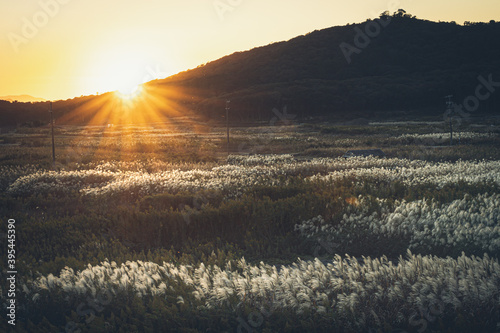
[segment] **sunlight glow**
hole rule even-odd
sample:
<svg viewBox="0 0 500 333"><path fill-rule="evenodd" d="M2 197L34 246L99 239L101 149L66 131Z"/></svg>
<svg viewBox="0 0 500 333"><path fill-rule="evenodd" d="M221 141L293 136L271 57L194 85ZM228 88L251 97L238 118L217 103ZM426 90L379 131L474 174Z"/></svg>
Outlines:
<svg viewBox="0 0 500 333"><path fill-rule="evenodd" d="M88 74L82 84L82 88L86 90L104 92L116 92L117 97L126 100L134 99L142 93L140 85L151 80L156 79L154 70L152 70L157 63L153 60L154 56L154 50L142 45L135 45L132 47L127 44L118 44L113 46L109 45L104 45L93 54L87 61Z"/></svg>
<svg viewBox="0 0 500 333"><path fill-rule="evenodd" d="M136 99L141 96L141 95L143 91L143 86L141 85L131 85L127 86L125 85L116 91L115 90L115 95L121 99L125 101L131 101Z"/></svg>

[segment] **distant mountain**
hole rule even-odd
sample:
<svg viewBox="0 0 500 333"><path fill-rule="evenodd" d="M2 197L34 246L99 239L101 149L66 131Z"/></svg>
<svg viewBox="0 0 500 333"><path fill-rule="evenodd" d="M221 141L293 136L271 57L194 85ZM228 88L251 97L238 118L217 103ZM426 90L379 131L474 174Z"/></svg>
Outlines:
<svg viewBox="0 0 500 333"><path fill-rule="evenodd" d="M341 121L357 118L376 119L398 116L442 115L445 107L444 95L452 95L455 102L478 114L485 113L498 113L500 109L500 34L500 22L458 24L421 20L399 11L391 15L385 13L375 20L368 20L362 23L334 27L312 32L285 42L280 42L229 55L194 69L179 73L165 79L152 81L144 85L150 100L136 106L134 112L121 112L121 106L108 94L89 96L54 103L54 112L59 122L84 123L90 119L104 123L147 121L147 115L154 115L150 120L159 120L163 117L192 114L215 120L224 120L226 100L230 100L232 121L268 120L275 116L273 108L281 110L286 106L289 114L302 119L312 116L326 116ZM48 103L17 105L0 103L0 119L14 123L36 120L37 115L46 120Z"/></svg>
<svg viewBox="0 0 500 333"><path fill-rule="evenodd" d="M232 54L201 67L149 83L162 91L182 87L190 95L197 96L196 108L199 112L216 117L224 115L224 102L231 99L231 109L240 118L267 118L274 107L280 108L287 105L289 113L302 117L317 115L333 116L338 119L356 117L370 118L380 114L416 110L442 113L445 106L444 96L452 94L456 103L460 104L469 96L475 96L480 74L487 82L490 75L495 82L500 82L500 43L493 42L500 39L500 22L478 23L461 26L454 23L439 23L416 19L410 15L399 12L391 16L384 14L377 20L369 20L363 23L325 29L297 37L291 40ZM480 102L477 112L500 111L500 87L496 93L488 93L488 98ZM477 98L468 100L473 108Z"/></svg>
<svg viewBox="0 0 500 333"><path fill-rule="evenodd" d="M46 99L34 97L29 95L12 95L8 96L0 97L0 100L8 101L13 102L13 101L24 102L41 102L46 101Z"/></svg>

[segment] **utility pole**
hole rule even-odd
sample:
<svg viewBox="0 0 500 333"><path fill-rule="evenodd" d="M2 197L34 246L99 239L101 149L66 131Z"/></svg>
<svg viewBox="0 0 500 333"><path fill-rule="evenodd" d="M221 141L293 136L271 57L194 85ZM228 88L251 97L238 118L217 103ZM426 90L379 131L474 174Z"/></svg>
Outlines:
<svg viewBox="0 0 500 333"><path fill-rule="evenodd" d="M453 103L450 99L454 96L453 95L449 95L445 97L447 99L446 103L447 107L446 112L449 116L450 135L450 146L454 145L453 144L453 127L452 123L453 113Z"/></svg>
<svg viewBox="0 0 500 333"><path fill-rule="evenodd" d="M229 133L229 112L230 108L229 106L230 100L226 100L226 108L225 106L226 114L226 119L227 137L227 153L229 156L229 146L230 142Z"/></svg>
<svg viewBox="0 0 500 333"><path fill-rule="evenodd" d="M52 159L54 171L56 168L55 149L54 127L53 111L52 106L52 102L50 102L50 110L49 108L51 127L52 145Z"/></svg>

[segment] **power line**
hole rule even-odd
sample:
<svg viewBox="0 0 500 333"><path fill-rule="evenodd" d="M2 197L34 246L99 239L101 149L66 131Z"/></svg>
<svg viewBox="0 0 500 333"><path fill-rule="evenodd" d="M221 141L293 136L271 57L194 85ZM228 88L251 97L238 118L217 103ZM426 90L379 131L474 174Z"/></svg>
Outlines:
<svg viewBox="0 0 500 333"><path fill-rule="evenodd" d="M453 95L449 95L444 97L447 99L446 103L447 107L446 112L449 116L450 134L450 146L454 145L453 144L453 127L452 123L453 113L453 103L451 99L452 99Z"/></svg>
<svg viewBox="0 0 500 333"><path fill-rule="evenodd" d="M56 169L56 165L55 148L54 126L53 112L52 105L52 100L50 103L50 110L49 108L51 127L52 145L52 159L54 171Z"/></svg>
<svg viewBox="0 0 500 333"><path fill-rule="evenodd" d="M229 155L229 146L230 142L229 131L229 112L230 108L229 106L230 100L226 100L226 108L225 106L226 114L226 119L227 137L227 155Z"/></svg>

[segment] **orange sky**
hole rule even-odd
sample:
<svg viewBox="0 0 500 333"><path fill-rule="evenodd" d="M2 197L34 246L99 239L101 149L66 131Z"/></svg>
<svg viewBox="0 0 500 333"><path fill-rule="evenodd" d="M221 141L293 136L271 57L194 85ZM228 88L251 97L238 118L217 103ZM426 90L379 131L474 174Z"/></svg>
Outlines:
<svg viewBox="0 0 500 333"><path fill-rule="evenodd" d="M35 1L1 1L0 6L0 29L2 33L0 41L0 96L27 94L48 99L62 99L120 89L126 91L145 81L165 77L232 53L295 37L317 29L363 21L386 10L404 9L420 18L455 22L500 20L500 0L432 0L356 0L352 1L320 0L305 1L301 0L178 0L39 0Z"/></svg>

